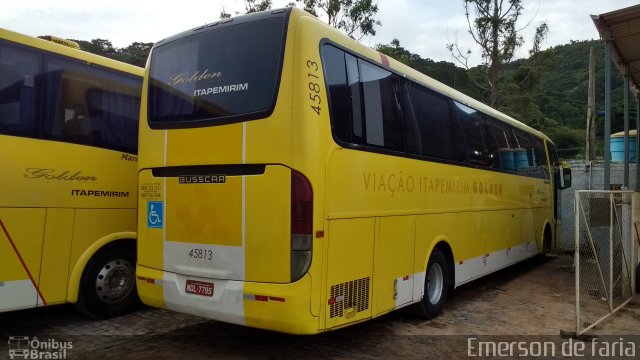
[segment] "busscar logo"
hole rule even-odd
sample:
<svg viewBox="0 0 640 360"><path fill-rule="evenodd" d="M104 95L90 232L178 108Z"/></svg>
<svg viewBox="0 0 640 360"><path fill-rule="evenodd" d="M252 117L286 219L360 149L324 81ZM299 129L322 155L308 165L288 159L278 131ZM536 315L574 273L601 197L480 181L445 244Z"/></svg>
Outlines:
<svg viewBox="0 0 640 360"><path fill-rule="evenodd" d="M9 349L9 359L66 359L68 355L68 351L72 349L73 345L71 341L61 341L51 338L45 340L41 340L36 337L20 336L10 336L8 341Z"/></svg>
<svg viewBox="0 0 640 360"><path fill-rule="evenodd" d="M185 184L206 183L210 183L214 184L221 183L226 183L226 175L222 174L217 175L185 175L179 176L179 184Z"/></svg>

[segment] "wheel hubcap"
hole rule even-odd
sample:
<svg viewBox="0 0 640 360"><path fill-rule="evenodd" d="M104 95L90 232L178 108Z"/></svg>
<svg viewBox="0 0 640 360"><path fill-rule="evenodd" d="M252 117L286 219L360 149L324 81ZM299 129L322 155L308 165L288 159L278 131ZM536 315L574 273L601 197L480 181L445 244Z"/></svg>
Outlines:
<svg viewBox="0 0 640 360"><path fill-rule="evenodd" d="M99 298L103 301L109 303L115 303L120 301L130 294L133 288L134 282L134 271L133 267L128 261L121 259L117 259L109 262L102 267L96 279L96 291Z"/></svg>
<svg viewBox="0 0 640 360"><path fill-rule="evenodd" d="M434 304L438 303L441 297L444 284L444 280L442 268L439 264L435 263L430 268L428 273L427 284L427 292L430 303Z"/></svg>

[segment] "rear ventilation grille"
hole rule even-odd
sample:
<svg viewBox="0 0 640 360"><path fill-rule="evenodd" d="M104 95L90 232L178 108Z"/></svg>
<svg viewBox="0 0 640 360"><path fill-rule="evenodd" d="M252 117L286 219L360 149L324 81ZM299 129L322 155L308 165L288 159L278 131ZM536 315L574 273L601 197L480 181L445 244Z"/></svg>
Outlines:
<svg viewBox="0 0 640 360"><path fill-rule="evenodd" d="M370 278L368 277L332 286L331 287L331 293L329 302L330 306L330 318L345 316L345 310L353 308L356 313L369 309Z"/></svg>

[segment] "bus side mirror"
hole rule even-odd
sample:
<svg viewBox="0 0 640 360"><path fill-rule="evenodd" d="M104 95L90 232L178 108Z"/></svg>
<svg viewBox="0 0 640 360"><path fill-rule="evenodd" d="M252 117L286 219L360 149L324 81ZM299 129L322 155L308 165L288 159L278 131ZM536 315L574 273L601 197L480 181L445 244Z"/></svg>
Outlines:
<svg viewBox="0 0 640 360"><path fill-rule="evenodd" d="M564 167L560 166L559 171L559 189L562 190L571 187L571 169L568 167Z"/></svg>

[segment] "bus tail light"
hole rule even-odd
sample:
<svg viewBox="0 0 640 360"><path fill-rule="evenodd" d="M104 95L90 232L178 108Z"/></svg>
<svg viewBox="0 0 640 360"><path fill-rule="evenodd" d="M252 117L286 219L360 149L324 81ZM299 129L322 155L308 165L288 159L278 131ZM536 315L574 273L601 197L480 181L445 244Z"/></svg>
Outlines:
<svg viewBox="0 0 640 360"><path fill-rule="evenodd" d="M291 177L291 281L294 282L300 279L308 271L311 264L312 254L313 205L313 195L311 185L307 178L303 175L297 172L292 170Z"/></svg>

